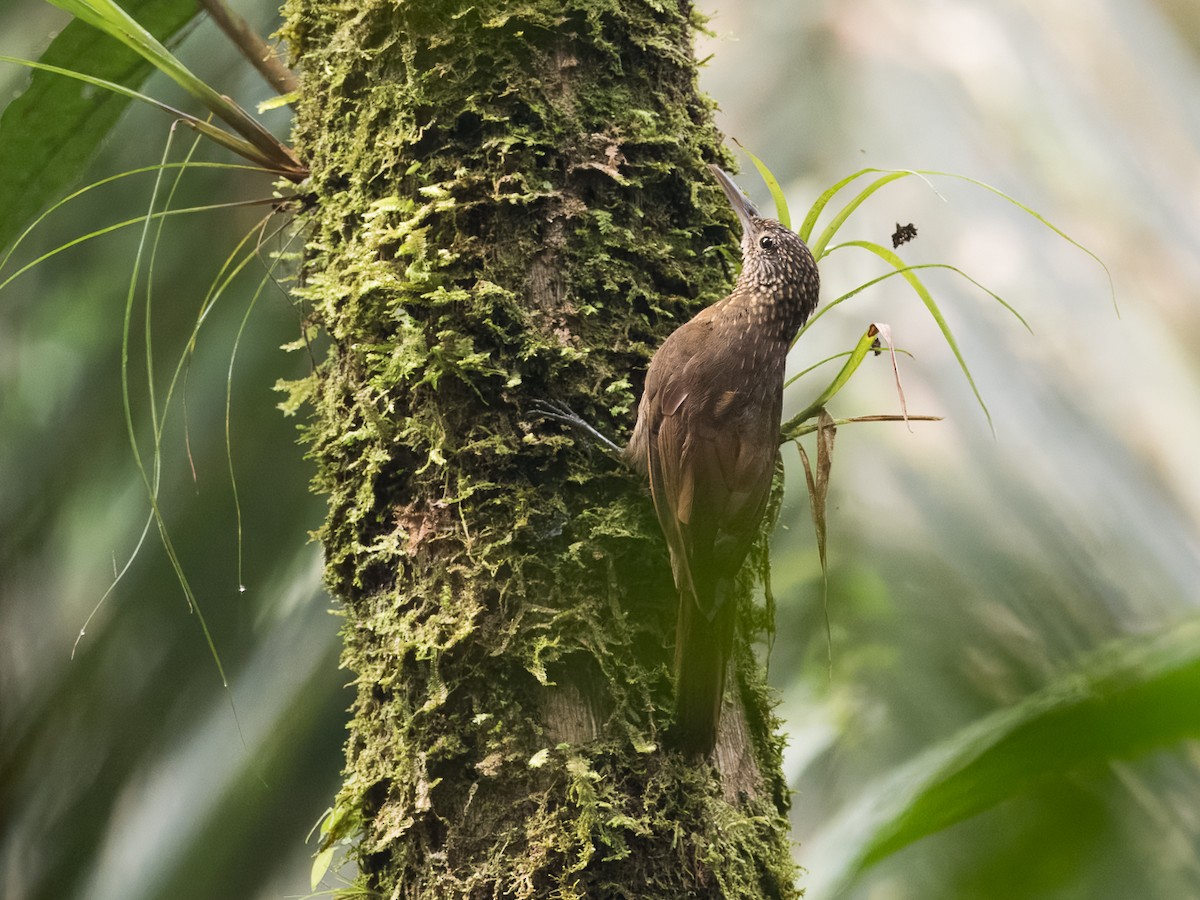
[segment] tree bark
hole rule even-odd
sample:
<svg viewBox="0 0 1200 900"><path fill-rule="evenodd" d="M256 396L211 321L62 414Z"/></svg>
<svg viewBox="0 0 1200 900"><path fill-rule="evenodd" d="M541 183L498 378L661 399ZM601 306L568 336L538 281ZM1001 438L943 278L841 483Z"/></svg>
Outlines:
<svg viewBox="0 0 1200 900"><path fill-rule="evenodd" d="M768 690L748 638L764 619L745 578L741 630L715 765L674 754L661 738L669 722L675 596L665 549L645 488L601 454L528 412L533 398L563 399L621 441L627 436L648 357L669 330L728 291L736 261L736 225L704 164L724 160L708 100L698 92L692 47L697 15L688 2L637 0L514 0L481 5L451 0L289 0L286 32L303 72L296 147L313 170L301 293L329 347L313 378L292 388L315 408L306 433L330 510L323 529L328 587L344 608L344 663L357 685L334 836L353 835L360 885L383 897L795 897L786 811L788 800Z"/></svg>

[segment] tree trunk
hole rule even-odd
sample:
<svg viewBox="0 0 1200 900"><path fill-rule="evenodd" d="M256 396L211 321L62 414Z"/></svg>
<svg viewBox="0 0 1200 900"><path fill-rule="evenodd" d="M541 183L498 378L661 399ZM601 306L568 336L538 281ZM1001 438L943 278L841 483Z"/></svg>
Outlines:
<svg viewBox="0 0 1200 900"><path fill-rule="evenodd" d="M289 0L286 33L305 72L296 142L314 172L302 291L329 352L305 385L316 411L306 435L331 509L323 529L328 587L344 606L344 664L358 685L334 834L354 834L360 885L383 897L795 897L780 752L762 672L749 650L749 622L763 622L746 578L736 661L714 766L673 752L663 741L672 703L670 663L676 601L666 552L645 487L606 457L528 411L533 398L563 399L621 441L627 436L648 356L670 330L728 290L736 263L736 224L704 163L723 158L709 103L697 90L692 45L697 15L688 3L650 0L534 0L473 4L456 0Z"/></svg>

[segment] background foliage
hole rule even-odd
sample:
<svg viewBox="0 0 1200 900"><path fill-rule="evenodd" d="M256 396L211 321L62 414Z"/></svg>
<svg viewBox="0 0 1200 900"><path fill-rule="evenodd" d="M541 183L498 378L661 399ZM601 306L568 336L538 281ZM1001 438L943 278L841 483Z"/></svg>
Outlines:
<svg viewBox="0 0 1200 900"><path fill-rule="evenodd" d="M795 353L797 370L851 344L869 321L884 321L915 358L901 364L910 411L947 415L940 425L846 427L838 438L830 503L829 648L817 560L798 465L774 553L779 622L770 665L792 736L788 764L809 898L827 897L872 835L880 796L927 773L929 748L963 750L963 729L1053 690L1112 640L1153 634L1148 664L1163 662L1175 627L1194 630L1200 575L1199 363L1192 347L1200 282L1200 24L1191 5L1170 0L1103 0L1084 6L989 0L715 4L704 85L723 107L719 123L769 163L798 211L840 176L867 165L953 170L985 180L1035 207L1105 258L1116 278L1122 317L1114 316L1103 274L1084 256L998 199L962 184L903 180L868 202L846 236L885 242L898 222L918 225L908 262L953 262L1019 307L1035 335L952 275L929 275L995 419L995 439L935 328L897 278L855 300L814 328ZM160 548L149 542L70 658L80 626L136 543L147 507L124 432L119 388L121 315L136 246L135 229L84 245L23 276L0 293L0 890L5 897L273 897L306 893L310 851L301 842L336 790L346 695L336 664L336 621L318 587L319 555L306 536L322 517L290 421L275 409L274 381L305 372L304 355L278 349L298 336L298 311L277 291L257 303L234 365L231 434L244 522L243 575L238 574L235 510L224 458L226 377L234 335L262 268L226 297L206 323L187 377L185 421L177 399L164 447L164 508L232 682L227 694ZM1022 780L1030 759L995 769L1006 801L887 857L849 888L850 897L1122 897L1200 895L1200 772L1194 740ZM212 276L260 212L172 221L155 266L154 358L162 374L175 364ZM145 211L152 182L129 179L60 211L19 254L22 262L83 232ZM250 108L268 93L205 23L178 50L200 75ZM159 112L131 108L92 170L91 179L158 161L169 125ZM0 53L36 57L64 18L44 3L20 0L0 11ZM896 411L889 364L883 356L839 398L836 415ZM187 178L185 204L268 195L265 180L210 172ZM881 271L869 258L838 252L823 267L826 299ZM14 96L27 74L0 68L0 103ZM1133 704L1112 727L1137 730L1151 711ZM148 92L186 106L172 86L154 78ZM238 5L269 31L271 8ZM765 207L767 193L747 174L741 178Z"/></svg>

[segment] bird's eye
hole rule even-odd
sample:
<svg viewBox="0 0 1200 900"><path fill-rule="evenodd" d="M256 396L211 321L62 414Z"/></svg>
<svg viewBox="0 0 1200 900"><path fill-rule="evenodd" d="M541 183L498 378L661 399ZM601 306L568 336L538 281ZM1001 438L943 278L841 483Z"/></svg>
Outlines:
<svg viewBox="0 0 1200 900"><path fill-rule="evenodd" d="M776 245L775 239L769 235L763 235L759 240L760 247L765 251L770 252L774 250Z"/></svg>

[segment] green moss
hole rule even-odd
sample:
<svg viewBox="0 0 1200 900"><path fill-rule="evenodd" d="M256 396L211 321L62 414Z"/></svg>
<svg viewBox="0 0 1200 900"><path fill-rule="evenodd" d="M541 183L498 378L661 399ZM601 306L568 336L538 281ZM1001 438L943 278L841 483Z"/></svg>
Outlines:
<svg viewBox="0 0 1200 900"><path fill-rule="evenodd" d="M465 2L290 1L286 33L306 74L296 142L312 169L310 229L301 294L332 344L313 381L292 387L292 406L307 398L315 410L306 434L330 511L322 531L328 587L346 607L344 662L357 684L340 808L345 830L362 828L355 852L363 887L387 897L790 897L794 892L778 746L760 671L743 642L739 669L765 788L730 803L713 771L659 746L670 704L669 648L675 602L662 540L642 485L575 440L524 412L531 398L562 398L614 436L626 435L648 354L674 326L729 289L735 223L703 165L723 158L708 102L695 91L690 8L656 2L529 0L483 8ZM597 733L565 742L545 710L556 692L568 692Z"/></svg>

